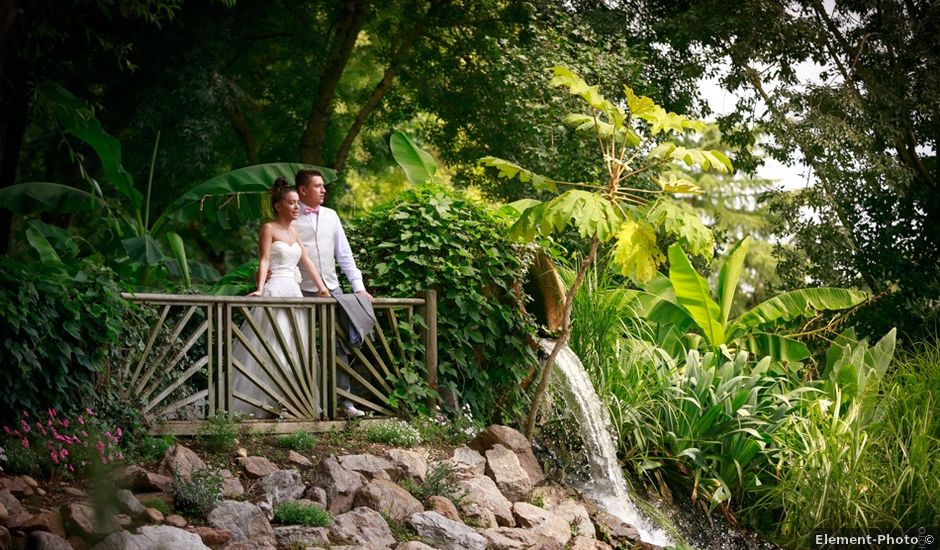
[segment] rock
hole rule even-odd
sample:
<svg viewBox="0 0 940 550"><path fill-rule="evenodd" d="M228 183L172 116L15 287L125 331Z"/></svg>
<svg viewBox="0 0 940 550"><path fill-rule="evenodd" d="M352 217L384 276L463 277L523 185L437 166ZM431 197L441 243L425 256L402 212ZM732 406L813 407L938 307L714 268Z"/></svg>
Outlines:
<svg viewBox="0 0 940 550"><path fill-rule="evenodd" d="M474 477L484 475L486 465L486 461L482 454L466 446L456 448L450 461L454 466L455 472L459 477L466 478Z"/></svg>
<svg viewBox="0 0 940 550"><path fill-rule="evenodd" d="M556 540L549 538L544 538L535 544L536 545L531 546L529 550L565 550L565 544L560 543Z"/></svg>
<svg viewBox="0 0 940 550"><path fill-rule="evenodd" d="M595 522L598 530L604 534L610 544L615 547L623 543L628 546L641 540L636 529L622 520L606 512L598 512L595 516Z"/></svg>
<svg viewBox="0 0 940 550"><path fill-rule="evenodd" d="M517 454L500 444L497 444L485 452L486 460L486 474L493 479L500 491L512 502L525 500L533 487L526 470L521 468Z"/></svg>
<svg viewBox="0 0 940 550"><path fill-rule="evenodd" d="M528 503L524 502L515 502L512 507L513 514L518 526L524 528L531 528L539 526L551 517L555 517L555 515L548 511Z"/></svg>
<svg viewBox="0 0 940 550"><path fill-rule="evenodd" d="M209 550L196 534L177 528L166 525L159 526L145 526L138 529L136 533L125 531L120 531L112 534L99 544L94 546L92 550L150 550L160 548L170 548L174 550Z"/></svg>
<svg viewBox="0 0 940 550"><path fill-rule="evenodd" d="M43 489L41 487L35 489L35 493L40 496L46 496L47 494L47 492Z"/></svg>
<svg viewBox="0 0 940 550"><path fill-rule="evenodd" d="M87 492L79 488L69 486L62 489L63 493L74 497L83 498L87 498L88 496Z"/></svg>
<svg viewBox="0 0 940 550"><path fill-rule="evenodd" d="M15 496L6 488L0 491L0 504L7 510L7 519L4 525L11 528L17 528L25 521L29 519L30 515Z"/></svg>
<svg viewBox="0 0 940 550"><path fill-rule="evenodd" d="M330 538L339 544L366 545L374 547L387 547L395 544L396 540L384 518L377 512L365 507L358 507L348 512L335 516L330 531Z"/></svg>
<svg viewBox="0 0 940 550"><path fill-rule="evenodd" d="M0 526L0 550L8 550L12 549L13 544L11 535L8 529L4 526Z"/></svg>
<svg viewBox="0 0 940 550"><path fill-rule="evenodd" d="M566 501L578 498L575 492L568 487L556 483L550 482L534 488L530 496L530 502L539 502L542 507L550 510L562 503Z"/></svg>
<svg viewBox="0 0 940 550"><path fill-rule="evenodd" d="M309 527L297 525L290 525L288 526L280 526L274 527L275 538L278 548L291 548L317 546L324 545L328 547L330 542L328 537L329 529L322 527Z"/></svg>
<svg viewBox="0 0 940 550"><path fill-rule="evenodd" d="M6 490L15 496L20 498L34 495L34 486L30 486L25 479L26 478L33 479L28 476L18 476L14 477L0 477L0 490ZM35 480L32 481L35 485Z"/></svg>
<svg viewBox="0 0 940 550"><path fill-rule="evenodd" d="M228 530L213 528L205 526L189 527L186 531L196 534L205 545L212 547L224 545L231 539L231 534Z"/></svg>
<svg viewBox="0 0 940 550"><path fill-rule="evenodd" d="M146 523L160 524L164 522L165 520L164 514L160 511L154 508L149 508L145 508L142 518Z"/></svg>
<svg viewBox="0 0 940 550"><path fill-rule="evenodd" d="M207 520L210 526L231 532L231 542L254 541L261 545L274 545L274 532L266 516L257 505L247 502L225 500L220 503L209 513Z"/></svg>
<svg viewBox="0 0 940 550"><path fill-rule="evenodd" d="M465 524L453 521L433 511L416 513L408 519L408 523L417 533L421 538L426 540L441 550L485 550L487 546L487 539Z"/></svg>
<svg viewBox="0 0 940 550"><path fill-rule="evenodd" d="M596 538L596 530L588 512L584 505L574 500L567 500L554 507L549 510L570 524L573 533L579 536L587 537L592 539Z"/></svg>
<svg viewBox="0 0 940 550"><path fill-rule="evenodd" d="M572 550L612 550L612 547L606 543L595 539L591 537L577 536L571 542L569 549Z"/></svg>
<svg viewBox="0 0 940 550"><path fill-rule="evenodd" d="M121 528L129 528L133 524L133 520L131 516L127 514L115 514L115 519Z"/></svg>
<svg viewBox="0 0 940 550"><path fill-rule="evenodd" d="M236 451L236 455L239 457L247 457L248 453L246 449L242 447L239 447Z"/></svg>
<svg viewBox="0 0 940 550"><path fill-rule="evenodd" d="M476 520L482 527L497 527L488 520L486 512L490 512L499 526L515 527L515 521L512 514L512 506L510 502L499 490L491 478L484 476L479 476L460 481L460 486L468 493L459 506L462 517Z"/></svg>
<svg viewBox="0 0 940 550"><path fill-rule="evenodd" d="M266 458L262 457L241 457L237 460L242 467L247 477L251 479L258 479L273 473L279 469L275 464Z"/></svg>
<svg viewBox="0 0 940 550"><path fill-rule="evenodd" d="M130 514L134 517L138 517L144 514L146 509L134 495L130 490L122 489L115 492L115 498L121 506L122 509Z"/></svg>
<svg viewBox="0 0 940 550"><path fill-rule="evenodd" d="M4 503L0 501L0 526L6 526L10 519L10 515Z"/></svg>
<svg viewBox="0 0 940 550"><path fill-rule="evenodd" d="M206 470L207 466L203 460L194 452L181 444L175 444L166 451L162 460L158 467L157 473L171 479L175 479L177 475L184 480L190 480L193 472L197 470Z"/></svg>
<svg viewBox="0 0 940 550"><path fill-rule="evenodd" d="M180 515L176 514L172 514L165 517L165 523L171 526L180 528L187 527L188 523L186 519Z"/></svg>
<svg viewBox="0 0 940 550"><path fill-rule="evenodd" d="M245 491L243 484L229 469L223 469L219 472L222 478L222 494L224 499L235 499L244 495Z"/></svg>
<svg viewBox="0 0 940 550"><path fill-rule="evenodd" d="M76 534L87 540L98 540L114 532L119 531L121 527L117 520L116 516L109 514L96 515L95 511L91 506L81 503L70 503L62 507L61 511L67 532Z"/></svg>
<svg viewBox="0 0 940 550"><path fill-rule="evenodd" d="M306 468L314 466L313 465L309 458L306 457L295 451L291 450L288 454L288 461L293 464L298 466Z"/></svg>
<svg viewBox="0 0 940 550"><path fill-rule="evenodd" d="M225 550L276 550L275 543L266 539L259 541L249 540L245 541L233 542L225 546ZM336 548L335 546L330 548Z"/></svg>
<svg viewBox="0 0 940 550"><path fill-rule="evenodd" d="M321 487L309 487L305 493L305 499L300 499L315 504L327 511L327 500L328 502L326 491Z"/></svg>
<svg viewBox="0 0 940 550"><path fill-rule="evenodd" d="M507 426L491 425L479 434L469 443L469 447L479 452L483 453L499 444L514 452L517 456L521 467L526 471L533 486L541 484L544 480L544 474L532 450L530 443L523 434Z"/></svg>
<svg viewBox="0 0 940 550"><path fill-rule="evenodd" d="M427 461L422 455L417 452L403 449L391 448L386 451L386 455L392 464L392 468L387 472L393 481L398 482L404 479L409 479L419 483L423 483L426 477L428 466Z"/></svg>
<svg viewBox="0 0 940 550"><path fill-rule="evenodd" d="M167 476L150 472L139 466L135 465L128 465L119 469L116 474L120 485L136 492L149 492L153 491L170 492L172 484L172 478Z"/></svg>
<svg viewBox="0 0 940 550"><path fill-rule="evenodd" d="M533 532L527 529L504 527L481 530L481 534L488 540L488 547L497 550L511 550L528 548L534 545L537 541L537 535Z"/></svg>
<svg viewBox="0 0 940 550"><path fill-rule="evenodd" d="M299 470L278 470L267 475L262 478L260 484L264 494L264 498L273 506L285 501L297 499L304 494L306 487L301 476Z"/></svg>
<svg viewBox="0 0 940 550"><path fill-rule="evenodd" d="M38 550L72 550L72 546L61 536L54 533L43 531L36 531L31 533L27 539L27 548ZM4 546L0 541L0 548L9 548Z"/></svg>
<svg viewBox="0 0 940 550"><path fill-rule="evenodd" d="M358 472L368 479L391 479L387 471L393 469L394 465L389 461L371 454L360 454L356 455L347 455L338 457L338 460L342 467L350 471Z"/></svg>
<svg viewBox="0 0 940 550"><path fill-rule="evenodd" d="M354 500L354 506L364 506L385 514L394 520L403 521L413 513L424 511L423 505L411 494L390 480L378 478L369 482L358 491Z"/></svg>
<svg viewBox="0 0 940 550"><path fill-rule="evenodd" d="M20 529L25 532L40 531L52 533L60 537L64 538L66 534L63 520L61 514L57 511L47 511L31 517L21 524Z"/></svg>
<svg viewBox="0 0 940 550"><path fill-rule="evenodd" d="M436 495L430 497L429 500L430 510L438 513L447 518L457 522L462 522L456 507L451 500L442 496Z"/></svg>
<svg viewBox="0 0 940 550"><path fill-rule="evenodd" d="M150 506L153 501L161 501L167 508L172 509L174 506L174 498L172 493L166 492L153 492L151 493L135 493L134 496L139 502L145 506Z"/></svg>
<svg viewBox="0 0 940 550"><path fill-rule="evenodd" d="M435 548L419 541L410 541L399 544L396 548L396 550L435 550Z"/></svg>
<svg viewBox="0 0 940 550"><path fill-rule="evenodd" d="M341 466L335 457L327 457L312 471L311 478L313 486L322 488L326 492L327 500L327 510L332 514L341 514L350 510L356 493L362 486L364 482L362 474L347 470ZM309 490L306 497L316 500Z"/></svg>

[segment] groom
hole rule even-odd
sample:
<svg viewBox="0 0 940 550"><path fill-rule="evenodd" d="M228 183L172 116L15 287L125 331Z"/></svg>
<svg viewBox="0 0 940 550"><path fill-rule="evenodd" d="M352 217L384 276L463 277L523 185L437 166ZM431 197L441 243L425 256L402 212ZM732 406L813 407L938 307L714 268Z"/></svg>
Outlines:
<svg viewBox="0 0 940 550"><path fill-rule="evenodd" d="M295 186L302 204L300 216L291 224L298 232L302 242L331 294L342 294L337 272L337 264L349 281L354 292L372 302L373 298L366 290L360 270L356 266L352 251L336 211L322 205L326 195L323 176L318 170L302 169L295 176ZM305 296L315 297L319 289L304 271L300 288ZM364 416L363 412L355 407L349 400L340 403L341 410L348 417L357 417ZM337 374L337 388L350 391L350 380L348 374L340 370ZM337 354L349 364L349 359L338 349Z"/></svg>

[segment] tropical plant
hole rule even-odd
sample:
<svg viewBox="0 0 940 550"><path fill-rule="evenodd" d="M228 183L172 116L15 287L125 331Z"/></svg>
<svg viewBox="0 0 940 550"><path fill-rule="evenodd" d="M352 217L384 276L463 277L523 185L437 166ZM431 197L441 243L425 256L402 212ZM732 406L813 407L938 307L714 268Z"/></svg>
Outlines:
<svg viewBox="0 0 940 550"><path fill-rule="evenodd" d="M775 327L802 317L817 317L822 311L843 310L857 306L869 298L866 292L835 288L806 288L782 293L765 301L733 319L729 317L750 242L748 237L736 243L729 251L718 276L714 299L707 280L696 272L691 263L678 244L671 245L668 252L670 261L668 281L661 279L646 287L654 303L644 314L651 321L674 325L681 333L693 327L701 331L709 347L717 351L723 346L732 346L748 350L760 357L769 356L778 361L801 361L811 356L807 346L795 338L809 334L805 329L788 335L771 332ZM831 330L832 323L819 330Z"/></svg>
<svg viewBox="0 0 940 550"><path fill-rule="evenodd" d="M527 422L527 433L531 437L542 396L547 388L556 356L567 342L571 331L570 314L574 297L601 244L616 238L614 259L624 274L640 281L650 280L664 259L656 243L656 228L661 228L697 254L710 258L713 245L711 233L698 218L676 204L665 200L649 200L670 193L693 193L700 190L691 182L679 176L655 177L670 163L679 162L724 172L732 171L731 161L720 151L677 146L670 138L690 131L699 132L705 129L704 123L665 110L648 97L637 96L629 86L624 87L626 109L604 97L595 86L590 86L568 68L554 67L550 86L561 86L588 105L588 113L571 113L564 120L579 131L586 131L597 143L607 181L603 184L556 181L525 169L512 162L494 157L483 157L481 163L498 169L500 176L531 183L538 192L559 193L559 186L573 187L546 201L524 199L512 204L520 214L511 231L518 237L531 239L538 235L558 233L572 225L581 238L589 241L589 251L579 265L575 279L567 291L561 330L555 347L545 362ZM649 178L653 183L648 187L642 178Z"/></svg>
<svg viewBox="0 0 940 550"><path fill-rule="evenodd" d="M24 182L0 190L0 206L19 214L36 213L62 214L91 211L104 214L105 227L95 226L85 240L95 245L117 271L140 286L150 286L157 268L179 278L183 287L191 287L193 278L210 281L219 278L214 268L188 259L182 237L170 229L173 222L182 223L202 217L225 227L238 221L261 218L266 202L260 197L278 175L291 178L300 168L318 168L329 182L336 178L331 170L301 164L281 163L258 165L231 171L199 184L169 203L159 215L153 215L150 196L154 184L153 169L158 149L159 133L156 139L144 194L135 186L134 179L122 164L121 143L104 129L91 108L59 85L43 85L37 92L52 111L64 135L76 138L92 149L100 162L103 181L108 183L118 195L112 197L87 166L83 154L74 149L70 151L89 190L57 183L41 182ZM35 238L30 238L31 245L36 247Z"/></svg>

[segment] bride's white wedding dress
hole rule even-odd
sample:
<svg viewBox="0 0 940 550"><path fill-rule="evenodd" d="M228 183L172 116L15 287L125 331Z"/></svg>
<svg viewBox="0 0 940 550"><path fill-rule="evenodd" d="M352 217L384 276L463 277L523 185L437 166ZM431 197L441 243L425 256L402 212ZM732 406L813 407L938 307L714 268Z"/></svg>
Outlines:
<svg viewBox="0 0 940 550"><path fill-rule="evenodd" d="M271 308L255 307L240 329L247 342L247 347L237 336L233 340L233 366L232 383L234 412L252 415L256 418L270 418L278 415L316 417L319 413L317 398L315 370L309 366L315 363L315 348L309 345L307 311L301 309ZM301 244L274 241L271 246L269 265L271 275L262 292L263 297L303 298L299 283L298 263L301 257ZM274 322L270 321L266 309L270 309ZM298 331L295 337L294 325Z"/></svg>

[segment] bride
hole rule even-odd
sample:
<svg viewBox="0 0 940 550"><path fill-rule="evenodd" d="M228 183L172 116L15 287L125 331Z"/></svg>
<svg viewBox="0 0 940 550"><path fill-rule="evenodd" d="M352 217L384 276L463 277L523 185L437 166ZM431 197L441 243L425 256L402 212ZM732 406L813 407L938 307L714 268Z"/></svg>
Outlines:
<svg viewBox="0 0 940 550"><path fill-rule="evenodd" d="M291 319L292 310L285 308L273 308L270 317L262 307L256 307L239 330L246 342L236 336L232 350L233 366L232 385L234 401L232 411L260 418L271 417L276 414L314 417L318 415L316 379L302 364L305 357L315 354L308 344L309 332L305 310L295 310ZM278 177L270 190L275 219L261 227L259 238L259 264L256 278L257 288L247 296L301 298L299 264L303 266L321 291L320 296L328 297L329 293L317 269L302 245L297 232L290 224L299 216L300 202L298 194L283 177ZM294 337L294 326L300 339Z"/></svg>

